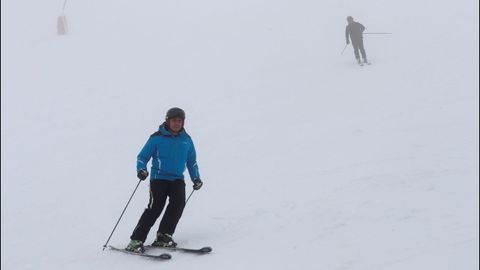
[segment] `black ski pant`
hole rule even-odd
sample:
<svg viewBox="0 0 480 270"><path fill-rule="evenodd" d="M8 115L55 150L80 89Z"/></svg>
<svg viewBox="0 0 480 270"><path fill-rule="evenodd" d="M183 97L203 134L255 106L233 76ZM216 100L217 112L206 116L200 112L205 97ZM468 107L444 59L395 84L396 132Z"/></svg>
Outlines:
<svg viewBox="0 0 480 270"><path fill-rule="evenodd" d="M354 51L355 56L357 60L361 58L360 57L359 50L361 54L361 55L364 60L366 59L366 53L364 48L363 39L364 38L359 38L357 39L352 39L352 44Z"/></svg>
<svg viewBox="0 0 480 270"><path fill-rule="evenodd" d="M130 239L145 242L149 231L161 214L165 205L167 197L169 197L169 202L160 223L158 232L173 235L176 227L182 215L185 204L185 182L181 180L170 181L166 180L152 180L150 183L150 197L148 206L144 211L130 238Z"/></svg>

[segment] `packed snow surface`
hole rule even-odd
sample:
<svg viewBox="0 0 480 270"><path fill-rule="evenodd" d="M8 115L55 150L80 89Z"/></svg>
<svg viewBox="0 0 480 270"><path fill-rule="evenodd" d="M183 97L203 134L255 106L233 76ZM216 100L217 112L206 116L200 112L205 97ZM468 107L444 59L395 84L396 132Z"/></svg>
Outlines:
<svg viewBox="0 0 480 270"><path fill-rule="evenodd" d="M65 10L69 34L57 36L57 18L62 12L63 1L6 0L1 2L1 263L2 269L28 270L105 269L214 269L449 270L453 269L472 270L479 268L478 102L479 82L478 1L466 0L450 1L300 0L108 1L68 1ZM135 169L137 155L151 133L163 122L166 110L177 105L187 112L185 128L194 140L204 187L191 195L174 237L181 247L213 246L213 252L205 257L175 252L171 261L156 261L101 249L138 182ZM148 201L148 181L141 183L109 243L121 248L127 245L131 233ZM370 34L363 37L371 66L356 66L351 45L344 52L346 17L350 15L367 27L366 32L388 32L393 34ZM150 232L147 244L153 241L158 222ZM193 190L187 176L187 195Z"/></svg>

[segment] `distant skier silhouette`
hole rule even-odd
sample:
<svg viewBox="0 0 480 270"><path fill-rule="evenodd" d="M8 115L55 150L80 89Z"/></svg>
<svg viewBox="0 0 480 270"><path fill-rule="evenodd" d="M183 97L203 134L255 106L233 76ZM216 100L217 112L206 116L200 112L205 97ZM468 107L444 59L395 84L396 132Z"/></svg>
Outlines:
<svg viewBox="0 0 480 270"><path fill-rule="evenodd" d="M358 63L358 64L363 65L363 63L369 64L364 47L363 40L363 32L365 28L362 24L354 21L353 17L349 16L347 18L348 25L346 27L345 33L346 39L346 43L349 44L350 43L349 38L351 39L352 44L354 51L355 56ZM363 62L362 62L360 58L360 53L363 59Z"/></svg>

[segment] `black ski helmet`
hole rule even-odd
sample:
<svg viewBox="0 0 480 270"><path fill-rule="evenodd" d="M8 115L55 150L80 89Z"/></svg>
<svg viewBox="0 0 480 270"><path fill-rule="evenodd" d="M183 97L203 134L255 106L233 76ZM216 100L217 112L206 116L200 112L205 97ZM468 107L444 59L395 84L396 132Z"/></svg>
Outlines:
<svg viewBox="0 0 480 270"><path fill-rule="evenodd" d="M177 107L173 107L167 111L166 117L166 121L173 118L182 118L180 119L185 120L185 112L181 109Z"/></svg>

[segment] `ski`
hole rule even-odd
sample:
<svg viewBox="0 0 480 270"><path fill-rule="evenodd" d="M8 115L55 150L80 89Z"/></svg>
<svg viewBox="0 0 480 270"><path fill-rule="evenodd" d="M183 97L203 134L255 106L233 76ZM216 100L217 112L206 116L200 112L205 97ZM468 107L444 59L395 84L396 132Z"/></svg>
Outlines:
<svg viewBox="0 0 480 270"><path fill-rule="evenodd" d="M164 249L172 251L177 251L189 253L200 254L205 254L210 253L213 249L210 247L204 247L197 249L188 248L178 247L165 247L148 245L144 247L148 250L149 249Z"/></svg>
<svg viewBox="0 0 480 270"><path fill-rule="evenodd" d="M364 66L366 64L367 65L371 65L371 62L366 61L362 61L360 60L356 62L358 63L357 64L360 66Z"/></svg>
<svg viewBox="0 0 480 270"><path fill-rule="evenodd" d="M140 253L128 251L124 249L117 248L113 246L109 245L109 248L112 250L117 251L128 254L140 256L154 259L167 260L171 259L172 257L171 255L167 253L163 253L159 255L154 255L150 254Z"/></svg>
<svg viewBox="0 0 480 270"><path fill-rule="evenodd" d="M367 65L371 65L371 62L363 62L359 63L356 63L360 66L364 66L366 64Z"/></svg>

